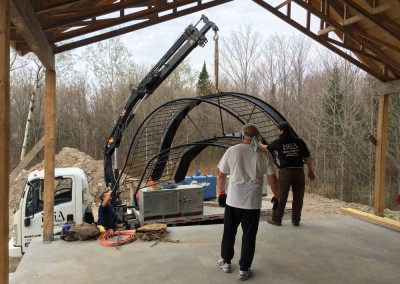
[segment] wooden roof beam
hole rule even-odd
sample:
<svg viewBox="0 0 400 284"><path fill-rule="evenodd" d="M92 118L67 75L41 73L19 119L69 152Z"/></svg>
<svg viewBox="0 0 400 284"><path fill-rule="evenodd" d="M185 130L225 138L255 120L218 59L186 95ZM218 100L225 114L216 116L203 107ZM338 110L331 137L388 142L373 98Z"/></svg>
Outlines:
<svg viewBox="0 0 400 284"><path fill-rule="evenodd" d="M387 79L383 73L378 70L367 65L359 59L357 59L344 52L340 49L330 43L326 42L326 37L320 37L315 34L308 29L279 11L263 0L251 0L255 3L274 14L276 16L289 24L295 28L326 47L340 56L357 66L361 69L382 81L386 81ZM307 10L315 15L314 11Z"/></svg>
<svg viewBox="0 0 400 284"><path fill-rule="evenodd" d="M23 56L32 51L30 47L24 42L12 41L10 41L10 46L19 56Z"/></svg>
<svg viewBox="0 0 400 284"><path fill-rule="evenodd" d="M365 18L363 15L357 15L339 22L338 23L342 26L347 26L355 23ZM323 35L333 31L337 29L333 26L329 26L329 27L322 29L317 32L318 35Z"/></svg>
<svg viewBox="0 0 400 284"><path fill-rule="evenodd" d="M112 13L129 8L132 8L140 6L144 4L148 4L155 3L155 0L142 0L140 1L135 1L133 4L132 1L121 2L114 4L98 6L99 7L92 7L89 9L84 9L80 8L75 11L73 10L68 10L68 13L71 13L71 16L65 17L59 20L55 20L47 24L42 28L46 31L69 25L75 22L78 22L89 19L105 15ZM54 17L58 15L52 16Z"/></svg>
<svg viewBox="0 0 400 284"><path fill-rule="evenodd" d="M383 12L394 6L399 5L400 5L400 4L399 0L393 0L385 3L374 8L372 8L368 11L372 14L378 14Z"/></svg>
<svg viewBox="0 0 400 284"><path fill-rule="evenodd" d="M124 27L117 30L115 30L98 35L92 37L55 47L55 53L58 53L73 49L90 44L103 40L118 36L137 30L173 19L193 13L209 8L232 1L234 0L218 0L214 1L210 1L206 3L203 3L197 6L191 7L169 14L157 17L157 21L148 21L142 22L129 26Z"/></svg>
<svg viewBox="0 0 400 284"><path fill-rule="evenodd" d="M309 11L318 17L325 22L326 22L335 27L339 31L347 36L360 45L379 55L386 63L392 66L396 69L400 71L400 64L394 61L386 55L379 51L379 50L376 46L371 44L371 43L364 40L364 35L366 38L370 36L359 30L354 27L350 28L342 26L337 22L331 20L328 16L311 6L306 3L302 0L291 0L301 7ZM333 7L330 8L333 9Z"/></svg>
<svg viewBox="0 0 400 284"><path fill-rule="evenodd" d="M399 37L400 35L392 29L388 27L386 23L384 18L378 15L374 15L369 12L359 5L352 0L345 0L345 3L355 10L357 12L361 14L367 19L373 23L381 29L382 29L382 31L388 35L393 39L400 45L400 41Z"/></svg>
<svg viewBox="0 0 400 284"><path fill-rule="evenodd" d="M88 25L80 29L73 30L56 35L54 40L50 40L51 43L55 43L60 41L72 39L76 37L86 35L86 34L102 30L110 27L137 20L143 20L154 15L155 19L150 20L131 26L133 28L120 28L125 32L114 32L119 35L159 23L165 21L166 17L158 15L159 13L181 7L191 3L198 2L198 0L184 0L182 1L169 3L160 7L156 7L127 15L122 17L104 20L101 22L88 22ZM214 0L206 3L202 3L195 6L180 10L180 11L171 13L172 17L168 18L168 20L199 11L231 1L233 0ZM104 39L114 37L115 36L105 37ZM101 39L90 42L92 43L103 39Z"/></svg>
<svg viewBox="0 0 400 284"><path fill-rule="evenodd" d="M48 42L40 24L37 19L30 1L20 0L10 0L10 18L14 25L17 29L19 34L21 34L26 42L32 50L37 56L47 70L55 70L55 60L53 50Z"/></svg>
<svg viewBox="0 0 400 284"><path fill-rule="evenodd" d="M397 4L395 3L400 4L399 0L393 0L379 6L375 8L370 9L369 12L374 15L377 14L381 13L396 5ZM367 18L363 15L360 14L346 19L340 22L339 23L343 26L349 25L360 21L361 20ZM329 27L322 29L318 32L318 35L322 35L330 32L335 30L336 28L332 26L329 26ZM400 25L386 19L387 24L399 29L400 29Z"/></svg>
<svg viewBox="0 0 400 284"><path fill-rule="evenodd" d="M382 40L374 36L360 32L357 31L359 30L355 30L354 33L357 34L365 39L367 39L380 45L383 47L389 48L394 50L398 52L400 52L400 47L389 43ZM364 17L360 15L358 15L345 20L338 23L342 25L342 26L346 26L353 23L360 17ZM330 26L328 27L320 30L316 33L320 36L328 33L337 30L334 26Z"/></svg>
<svg viewBox="0 0 400 284"><path fill-rule="evenodd" d="M71 6L80 3L78 4L83 4L92 2L94 0L60 0L56 2L50 1L30 1L32 2L34 6L33 7L36 13L38 14L50 11L51 10L62 8L67 8Z"/></svg>

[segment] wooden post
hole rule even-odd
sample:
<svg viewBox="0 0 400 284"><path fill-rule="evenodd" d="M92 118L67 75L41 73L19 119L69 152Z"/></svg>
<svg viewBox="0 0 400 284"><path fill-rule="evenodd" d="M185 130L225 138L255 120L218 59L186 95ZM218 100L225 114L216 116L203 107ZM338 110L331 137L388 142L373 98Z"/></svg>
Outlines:
<svg viewBox="0 0 400 284"><path fill-rule="evenodd" d="M8 177L9 165L9 150L10 128L10 72L10 36L9 32L10 28L9 15L9 0L0 0L0 283L8 283L9 257L8 245L9 229L9 181Z"/></svg>
<svg viewBox="0 0 400 284"><path fill-rule="evenodd" d="M385 187L385 177L386 155L387 138L388 116L389 94L379 96L378 106L377 129L376 157L375 168L375 184L374 207L374 214L383 217L384 215Z"/></svg>
<svg viewBox="0 0 400 284"><path fill-rule="evenodd" d="M45 155L44 164L45 171L44 186L44 215L43 238L43 243L49 243L54 240L54 235L53 231L54 223L54 197L55 155L55 145L56 141L55 132L55 123L56 101L56 72L51 70L46 70L45 77L45 142L44 157Z"/></svg>

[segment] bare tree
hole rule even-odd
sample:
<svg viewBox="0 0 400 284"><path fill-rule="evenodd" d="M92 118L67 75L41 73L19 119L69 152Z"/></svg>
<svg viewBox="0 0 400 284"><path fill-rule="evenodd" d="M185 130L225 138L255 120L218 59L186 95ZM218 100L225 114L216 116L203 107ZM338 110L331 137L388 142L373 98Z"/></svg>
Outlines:
<svg viewBox="0 0 400 284"><path fill-rule="evenodd" d="M231 32L229 38L222 41L222 46L220 50L221 54L220 60L221 68L224 74L230 81L232 90L246 93L251 92L250 88L253 77L256 77L256 71L257 61L259 57L262 40L262 35L258 32L254 32L251 25L247 25Z"/></svg>
<svg viewBox="0 0 400 284"><path fill-rule="evenodd" d="M36 68L34 69L35 79L33 83L33 89L31 93L29 105L29 108L27 117L22 146L20 160L22 161L24 158L26 154L26 149L29 137L30 130L32 117L34 109L34 106L35 98L39 89L42 87L44 80L44 68L42 64L38 61L35 61Z"/></svg>

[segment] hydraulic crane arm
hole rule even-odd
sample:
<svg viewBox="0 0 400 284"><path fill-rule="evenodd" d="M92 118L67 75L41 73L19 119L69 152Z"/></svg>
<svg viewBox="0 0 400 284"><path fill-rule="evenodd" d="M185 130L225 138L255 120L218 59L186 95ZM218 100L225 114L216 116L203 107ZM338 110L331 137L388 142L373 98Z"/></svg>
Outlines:
<svg viewBox="0 0 400 284"><path fill-rule="evenodd" d="M218 32L218 27L203 14L200 21L194 26L192 24L187 27L184 32L167 52L139 84L137 88L133 90L113 129L109 138L105 146L104 155L104 159L105 179L107 186L114 190L118 173L114 173L112 166L112 156L116 148L119 147L122 137L124 131L134 117L136 110L142 101L152 94L156 89L189 54L192 50L198 46L204 47L208 40L206 39L205 34L211 29ZM204 22L204 25L199 31L196 27L201 20Z"/></svg>

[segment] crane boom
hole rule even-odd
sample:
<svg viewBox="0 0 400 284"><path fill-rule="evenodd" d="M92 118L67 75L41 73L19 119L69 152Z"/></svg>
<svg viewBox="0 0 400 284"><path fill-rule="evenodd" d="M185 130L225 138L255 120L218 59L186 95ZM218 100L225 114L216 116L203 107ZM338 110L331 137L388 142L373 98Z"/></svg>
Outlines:
<svg viewBox="0 0 400 284"><path fill-rule="evenodd" d="M116 183L119 174L117 169L113 171L112 162L112 156L120 144L122 137L124 131L134 117L137 108L143 100L147 99L185 58L189 55L192 50L198 46L204 47L208 41L205 35L211 28L217 33L218 27L203 14L200 20L194 27L191 23L173 45L160 60L151 70L139 84L136 89L133 89L107 141L104 151L104 168L106 185L113 190L113 196L118 185ZM199 31L196 27L200 21L204 21L204 25Z"/></svg>

